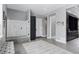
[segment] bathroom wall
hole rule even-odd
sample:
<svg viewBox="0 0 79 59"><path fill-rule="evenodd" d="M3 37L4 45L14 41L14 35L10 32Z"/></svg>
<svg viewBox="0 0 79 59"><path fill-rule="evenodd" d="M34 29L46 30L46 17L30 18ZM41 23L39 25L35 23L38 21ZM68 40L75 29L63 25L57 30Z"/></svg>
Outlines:
<svg viewBox="0 0 79 59"><path fill-rule="evenodd" d="M2 5L0 3L0 39L2 36Z"/></svg>
<svg viewBox="0 0 79 59"><path fill-rule="evenodd" d="M36 17L36 37L46 37L46 28L45 30L46 26L45 19L41 17Z"/></svg>
<svg viewBox="0 0 79 59"><path fill-rule="evenodd" d="M44 22L42 22L43 26L43 37L47 37L47 19L45 18L44 17L42 21Z"/></svg>
<svg viewBox="0 0 79 59"><path fill-rule="evenodd" d="M36 37L42 36L42 19L41 18L37 18L36 16Z"/></svg>
<svg viewBox="0 0 79 59"><path fill-rule="evenodd" d="M65 8L62 8L58 9L54 11L53 12L53 13L48 16L47 17L47 32L48 30L47 35L48 40L49 39L53 38L57 41L62 43L66 43L66 9Z"/></svg>
<svg viewBox="0 0 79 59"><path fill-rule="evenodd" d="M66 43L66 9L64 8L60 8L60 9L56 11L56 41L63 42L61 43Z"/></svg>
<svg viewBox="0 0 79 59"><path fill-rule="evenodd" d="M2 45L3 44L2 41L2 5L0 3L0 50Z"/></svg>

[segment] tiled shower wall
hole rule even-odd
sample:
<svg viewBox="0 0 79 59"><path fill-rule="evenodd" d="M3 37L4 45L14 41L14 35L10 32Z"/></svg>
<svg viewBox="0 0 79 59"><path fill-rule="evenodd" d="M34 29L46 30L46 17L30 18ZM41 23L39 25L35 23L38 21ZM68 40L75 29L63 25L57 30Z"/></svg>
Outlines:
<svg viewBox="0 0 79 59"><path fill-rule="evenodd" d="M8 16L7 23L7 37L10 38L15 38L13 39L18 38L30 38L30 11L29 10L23 11L16 10L14 9L9 9L8 7L7 12L8 10L7 15Z"/></svg>

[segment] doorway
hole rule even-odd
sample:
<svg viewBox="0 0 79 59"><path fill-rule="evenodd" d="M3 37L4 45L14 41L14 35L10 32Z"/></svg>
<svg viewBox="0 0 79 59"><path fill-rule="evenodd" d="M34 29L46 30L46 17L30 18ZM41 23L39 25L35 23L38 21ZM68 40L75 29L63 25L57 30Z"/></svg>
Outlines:
<svg viewBox="0 0 79 59"><path fill-rule="evenodd" d="M31 16L30 25L30 32L31 36L30 34L31 38L30 36L31 40L35 40L36 38L36 17L35 16Z"/></svg>
<svg viewBox="0 0 79 59"><path fill-rule="evenodd" d="M74 16L74 15L67 12L66 15L67 13L67 41L68 41L78 38L78 18Z"/></svg>

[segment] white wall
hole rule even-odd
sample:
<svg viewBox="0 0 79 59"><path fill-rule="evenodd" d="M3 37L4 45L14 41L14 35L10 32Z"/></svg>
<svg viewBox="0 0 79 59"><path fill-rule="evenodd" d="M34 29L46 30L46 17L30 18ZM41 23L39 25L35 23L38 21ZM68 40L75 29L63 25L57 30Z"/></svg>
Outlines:
<svg viewBox="0 0 79 59"><path fill-rule="evenodd" d="M1 50L2 42L2 38L1 40L2 36L2 5L0 3L0 48Z"/></svg>
<svg viewBox="0 0 79 59"><path fill-rule="evenodd" d="M0 3L0 39L2 36L2 5Z"/></svg>
<svg viewBox="0 0 79 59"><path fill-rule="evenodd" d="M63 42L61 43L66 43L66 9L64 8L62 8L56 11L56 41ZM64 24L63 25L63 23L64 23Z"/></svg>
<svg viewBox="0 0 79 59"><path fill-rule="evenodd" d="M43 37L47 37L47 19L45 18L44 17L42 21L44 22L42 22L43 26Z"/></svg>
<svg viewBox="0 0 79 59"><path fill-rule="evenodd" d="M62 43L66 43L66 9L65 8L61 8L56 10L51 14L55 15L50 17L50 15L46 18L48 18L47 21L47 32L48 30L47 34L47 38L50 39L55 35L56 40L55 38L55 40ZM54 26L53 26L54 24L56 28L54 29L53 30ZM55 24L53 23L55 20ZM64 24L61 23L65 22L64 23ZM54 31L55 31L55 32L54 33Z"/></svg>
<svg viewBox="0 0 79 59"><path fill-rule="evenodd" d="M41 37L39 36L44 37L46 37L46 34L45 31L46 33L45 28L46 23L45 25L45 19L37 17L36 18L36 37Z"/></svg>
<svg viewBox="0 0 79 59"><path fill-rule="evenodd" d="M42 32L43 34L42 27L42 18L36 18L36 37L39 37L43 35Z"/></svg>

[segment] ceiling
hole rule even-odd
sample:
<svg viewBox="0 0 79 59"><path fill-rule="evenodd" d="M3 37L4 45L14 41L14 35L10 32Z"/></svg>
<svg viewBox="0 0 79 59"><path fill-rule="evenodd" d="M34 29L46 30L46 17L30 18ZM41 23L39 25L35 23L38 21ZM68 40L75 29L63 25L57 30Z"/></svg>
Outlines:
<svg viewBox="0 0 79 59"><path fill-rule="evenodd" d="M32 14L37 15L45 16L52 11L53 11L61 7L64 7L68 5L69 4L7 4L7 7L10 8L19 10L23 11L27 11L27 9L30 9L32 12Z"/></svg>
<svg viewBox="0 0 79 59"><path fill-rule="evenodd" d="M67 9L67 12L71 14L73 16L75 16L79 18L79 6L75 6L77 7L74 7Z"/></svg>

